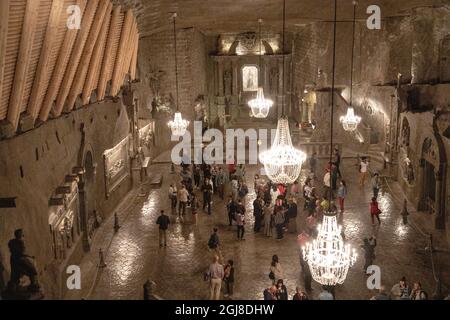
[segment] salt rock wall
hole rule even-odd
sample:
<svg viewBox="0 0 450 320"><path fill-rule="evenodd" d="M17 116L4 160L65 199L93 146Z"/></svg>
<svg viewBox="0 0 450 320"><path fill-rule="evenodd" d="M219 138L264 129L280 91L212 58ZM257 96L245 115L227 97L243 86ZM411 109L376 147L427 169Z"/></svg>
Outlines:
<svg viewBox="0 0 450 320"><path fill-rule="evenodd" d="M120 102L116 103L110 101L85 107L71 113L49 121L37 128L8 140L0 141L0 197L16 197L16 208L0 209L0 261L6 269L3 273L3 280L8 280L10 270L7 243L13 236L14 230L20 228L24 230L26 247L28 254L35 256L41 283L47 298L60 298L61 276L61 265L55 263L48 221L49 217L49 200L56 188L64 183L65 176L72 173L72 168L79 165L78 158L81 142L80 126L84 123L86 147L92 152L94 164L97 164L95 184L89 198L94 199L97 212L104 218L111 214L118 203L130 190L131 182L129 176L106 200L103 155L105 150L111 148L126 137L129 131L129 122L126 110ZM83 252L80 240L74 248L70 263L79 263Z"/></svg>

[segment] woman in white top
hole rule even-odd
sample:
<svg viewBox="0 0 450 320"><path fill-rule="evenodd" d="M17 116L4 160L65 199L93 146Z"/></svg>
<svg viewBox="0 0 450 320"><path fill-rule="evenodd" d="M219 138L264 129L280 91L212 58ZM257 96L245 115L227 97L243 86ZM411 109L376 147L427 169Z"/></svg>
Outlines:
<svg viewBox="0 0 450 320"><path fill-rule="evenodd" d="M367 158L363 158L360 164L360 186L364 187L367 176L369 169L369 164Z"/></svg>

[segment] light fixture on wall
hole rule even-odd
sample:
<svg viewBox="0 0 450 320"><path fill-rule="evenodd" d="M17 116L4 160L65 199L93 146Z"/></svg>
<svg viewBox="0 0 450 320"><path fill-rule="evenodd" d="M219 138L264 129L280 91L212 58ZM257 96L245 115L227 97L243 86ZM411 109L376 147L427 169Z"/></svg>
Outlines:
<svg viewBox="0 0 450 320"><path fill-rule="evenodd" d="M167 123L172 132L172 136L183 136L186 132L186 130L189 124L189 121L183 119L181 113L179 110L179 104L178 81L178 75L177 52L176 28L176 19L177 15L175 12L173 15L173 22L174 44L175 67L176 89L176 105L177 111L174 115L174 120Z"/></svg>
<svg viewBox="0 0 450 320"><path fill-rule="evenodd" d="M345 281L349 269L356 261L356 254L354 249L352 250L349 245L344 243L342 236L342 227L337 224L337 210L332 202L332 192L329 192L329 199L330 203L329 208L324 214L322 223L318 228L318 235L316 239L302 248L304 258L310 268L313 279L322 285L333 286L341 284ZM337 0L334 0L334 27L333 50L332 77L331 104L330 127L330 163L332 163L333 153L333 139L334 101L336 49L337 5Z"/></svg>
<svg viewBox="0 0 450 320"><path fill-rule="evenodd" d="M353 73L354 55L355 35L356 13L356 8L357 2L353 0L353 33L352 44L351 67L351 74L350 97L350 104L348 107L346 115L341 117L340 120L345 131L354 132L361 121L361 117L354 115L354 109L352 105L353 93Z"/></svg>
<svg viewBox="0 0 450 320"><path fill-rule="evenodd" d="M293 147L290 134L288 118L284 115L285 89L285 55L283 51L283 65L282 116L278 121L276 133L272 146L270 149L263 152L259 155L259 159L264 166L265 172L271 181L275 183L292 183L297 180L300 174L303 162L306 160L306 154L303 152ZM285 16L285 8L286 10L285 0L283 0L283 49L285 46L285 25L286 21Z"/></svg>
<svg viewBox="0 0 450 320"><path fill-rule="evenodd" d="M270 109L273 105L273 101L264 97L264 91L262 86L259 86L257 90L257 94L256 98L249 101L248 104L251 109L252 116L256 118L265 118L268 116ZM261 65L262 55L262 44L261 29L262 19L258 19L259 25L259 70L260 70L258 74L261 74L261 69L262 63Z"/></svg>

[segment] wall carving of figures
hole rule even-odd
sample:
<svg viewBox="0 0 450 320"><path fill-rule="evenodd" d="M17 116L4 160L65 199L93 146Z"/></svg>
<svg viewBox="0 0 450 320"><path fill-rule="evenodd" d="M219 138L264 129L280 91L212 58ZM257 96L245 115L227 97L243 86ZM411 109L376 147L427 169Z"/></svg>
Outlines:
<svg viewBox="0 0 450 320"><path fill-rule="evenodd" d="M207 111L205 97L204 95L199 95L195 100L194 102L195 106L194 105L195 116L196 121L203 121L207 115Z"/></svg>
<svg viewBox="0 0 450 320"><path fill-rule="evenodd" d="M60 205L51 205L49 213L49 223L53 244L54 259L62 261L67 258L67 251L73 246L80 234L81 230L80 225L78 201L78 190L77 183L74 182L66 188L70 188L70 192L63 195L63 203Z"/></svg>
<svg viewBox="0 0 450 320"><path fill-rule="evenodd" d="M425 160L429 162L435 166L435 168L439 167L438 154L437 148L435 144L431 138L426 138L423 143L422 152L422 156Z"/></svg>
<svg viewBox="0 0 450 320"><path fill-rule="evenodd" d="M175 101L173 96L170 92L168 95L162 96L155 96L153 99L151 104L152 108L151 107L152 118L156 119L165 118L171 117L174 113L176 109Z"/></svg>
<svg viewBox="0 0 450 320"><path fill-rule="evenodd" d="M161 70L154 66L150 66L150 70L145 76L146 79L149 83L152 93L154 97L159 97L160 95L161 84L162 78L165 76L165 72Z"/></svg>
<svg viewBox="0 0 450 320"><path fill-rule="evenodd" d="M403 178L410 186L414 185L415 178L414 167L412 162L405 154L402 162L401 169Z"/></svg>
<svg viewBox="0 0 450 320"><path fill-rule="evenodd" d="M281 42L281 38L280 34L265 33L263 32L261 39L261 52L260 47L259 35L254 32L245 32L243 33L235 33L221 34L218 43L218 51L220 55L257 55L261 53L264 54L272 54L280 52Z"/></svg>
<svg viewBox="0 0 450 320"><path fill-rule="evenodd" d="M258 78L259 80L259 69L255 66L251 65L247 65L242 68L242 78L243 90L244 92L249 91L257 91L259 83Z"/></svg>
<svg viewBox="0 0 450 320"><path fill-rule="evenodd" d="M113 192L130 173L129 170L129 158L128 154L129 146L129 136L128 136L120 142L114 147L105 151L103 155L105 172L105 183L106 197L108 198L111 192Z"/></svg>
<svg viewBox="0 0 450 320"><path fill-rule="evenodd" d="M405 118L404 117L402 124L401 136L401 140L402 146L407 147L409 147L410 141L410 128L408 120Z"/></svg>
<svg viewBox="0 0 450 320"><path fill-rule="evenodd" d="M141 147L145 147L147 149L147 153L149 153L152 148L155 147L155 121L152 121L140 129L139 130L139 143Z"/></svg>

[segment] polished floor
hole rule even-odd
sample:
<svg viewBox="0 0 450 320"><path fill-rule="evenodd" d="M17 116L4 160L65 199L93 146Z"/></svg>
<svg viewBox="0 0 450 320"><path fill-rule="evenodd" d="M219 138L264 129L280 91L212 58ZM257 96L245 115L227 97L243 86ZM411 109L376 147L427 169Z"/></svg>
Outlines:
<svg viewBox="0 0 450 320"><path fill-rule="evenodd" d="M82 290L67 292L66 299L142 299L142 285L149 278L157 283L156 294L165 299L209 299L208 283L203 281L203 273L210 262L211 256L207 246L208 238L213 227L218 227L224 259L234 259L236 280L234 299L262 299L263 290L271 284L268 275L272 254L278 254L285 273L285 283L291 296L297 286L303 287L296 233L289 233L280 241L253 232L252 202L254 198L253 177L256 167L248 167L247 178L251 193L246 197L247 217L245 240L237 241L235 227L229 227L224 203L215 195L213 201L213 214L209 216L200 211L196 226L190 222L190 213L182 223L174 216L168 234L168 248L160 248L158 241L158 227L155 222L161 208L170 211L167 193L169 184L179 179L177 174L170 174L169 164L158 164L151 168L165 173L162 187L158 189L143 188L132 192L117 209L121 227L115 235L112 231L113 219L106 220L96 234L91 254L86 256L82 264ZM350 270L345 283L336 289L336 299L368 299L375 293L366 287L366 277L363 271L364 260L361 245L364 238L375 234L378 239L375 264L381 268L381 281L389 290L403 275L410 281L420 281L424 289L431 295L435 288L435 284L429 254L423 250L427 244L427 238L421 233L432 229L432 218L426 213L412 212L409 225L404 226L400 215L402 194L395 181L383 186L379 199L382 223L380 227L372 227L368 210L371 191L368 182L363 190L357 183L357 170L354 164L355 160L344 159L342 171L349 189L344 216L344 228L347 240L356 248L359 255L357 262ZM435 258L437 273L449 281L450 254L438 253ZM97 269L99 247L104 250L107 268ZM305 216L300 202L297 222L299 231L303 228ZM316 298L320 292L320 285L313 283L312 298Z"/></svg>

